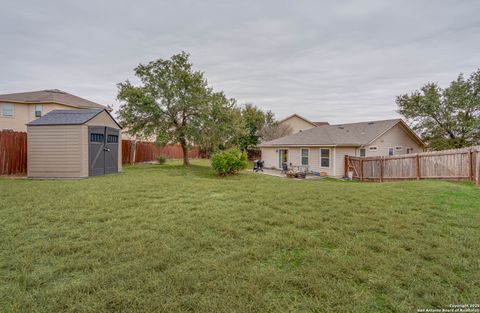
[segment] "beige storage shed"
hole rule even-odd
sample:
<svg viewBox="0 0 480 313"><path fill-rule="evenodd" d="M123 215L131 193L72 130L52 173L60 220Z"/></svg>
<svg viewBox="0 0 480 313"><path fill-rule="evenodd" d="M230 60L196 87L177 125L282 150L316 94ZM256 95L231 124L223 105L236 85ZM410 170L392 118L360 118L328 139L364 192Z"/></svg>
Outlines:
<svg viewBox="0 0 480 313"><path fill-rule="evenodd" d="M76 110L54 110L39 118L27 124L28 160L28 178L80 178L102 175L119 172L122 168L121 133L121 127L110 114L109 112L103 109L80 109Z"/></svg>

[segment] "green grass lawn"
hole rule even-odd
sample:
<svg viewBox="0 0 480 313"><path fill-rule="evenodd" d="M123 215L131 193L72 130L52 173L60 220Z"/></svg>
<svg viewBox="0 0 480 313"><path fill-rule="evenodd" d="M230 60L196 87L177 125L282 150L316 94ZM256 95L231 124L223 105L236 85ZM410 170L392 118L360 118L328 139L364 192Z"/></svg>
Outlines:
<svg viewBox="0 0 480 313"><path fill-rule="evenodd" d="M216 178L205 161L196 161L187 170L173 161L164 166L150 165L126 167L124 173L103 177L68 181L9 179L0 179L0 312L415 312L420 308L444 307L456 303L480 303L480 189L468 183L422 181L387 183L360 183L331 180L312 181L290 180L245 172L236 177Z"/></svg>

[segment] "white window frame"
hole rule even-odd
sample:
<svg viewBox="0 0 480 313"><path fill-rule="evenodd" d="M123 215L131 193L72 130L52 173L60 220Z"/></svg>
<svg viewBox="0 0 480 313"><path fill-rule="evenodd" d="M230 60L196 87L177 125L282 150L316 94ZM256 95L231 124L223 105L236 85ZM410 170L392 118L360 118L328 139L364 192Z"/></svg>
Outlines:
<svg viewBox="0 0 480 313"><path fill-rule="evenodd" d="M34 114L35 118L41 117L43 114L43 105L41 104L35 104L35 105L34 109L35 107ZM40 116L37 116L37 112L40 112ZM37 109L39 106L40 110Z"/></svg>
<svg viewBox="0 0 480 313"><path fill-rule="evenodd" d="M330 169L331 168L332 158L332 149L330 148L320 148L319 152L319 156L320 168L326 169ZM322 166L322 150L327 150L329 151L329 155L328 160L329 158L329 166L327 167Z"/></svg>
<svg viewBox="0 0 480 313"><path fill-rule="evenodd" d="M277 164L280 166L277 168L282 169L282 164L284 163L283 160L281 165L280 163L280 151L282 150L287 151L287 164L290 164L289 159L290 149L284 148L280 148L276 149L276 154Z"/></svg>
<svg viewBox="0 0 480 313"><path fill-rule="evenodd" d="M376 151L374 152L378 151L378 147L376 146L371 146L367 149L370 151Z"/></svg>
<svg viewBox="0 0 480 313"><path fill-rule="evenodd" d="M361 153L362 155L361 151L364 150L364 152L365 152L363 157L366 157L367 155L367 149L365 148L359 148L359 156L362 157Z"/></svg>
<svg viewBox="0 0 480 313"><path fill-rule="evenodd" d="M412 147L406 147L406 154L410 154L414 152L412 151L414 151Z"/></svg>
<svg viewBox="0 0 480 313"><path fill-rule="evenodd" d="M388 150L388 156L393 156L395 155L395 147L389 147ZM390 155L390 150L392 150L392 154Z"/></svg>
<svg viewBox="0 0 480 313"><path fill-rule="evenodd" d="M402 151L403 150L403 146L395 146L395 151Z"/></svg>
<svg viewBox="0 0 480 313"><path fill-rule="evenodd" d="M305 165L309 166L310 156L310 148L300 148L300 165ZM302 160L303 160L302 150L303 152L303 150L307 150L307 164L303 164Z"/></svg>
<svg viewBox="0 0 480 313"><path fill-rule="evenodd" d="M15 114L15 105L12 103L3 103L1 107L1 116L5 118L14 118ZM4 115L4 110L5 106L6 106L9 105L12 107L12 115Z"/></svg>

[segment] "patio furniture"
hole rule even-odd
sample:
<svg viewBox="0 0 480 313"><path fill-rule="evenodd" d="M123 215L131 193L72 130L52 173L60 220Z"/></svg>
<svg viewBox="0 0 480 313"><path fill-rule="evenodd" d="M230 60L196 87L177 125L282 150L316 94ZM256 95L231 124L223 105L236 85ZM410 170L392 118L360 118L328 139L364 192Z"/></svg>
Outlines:
<svg viewBox="0 0 480 313"><path fill-rule="evenodd" d="M306 176L308 172L308 166L306 165L294 165L296 166L292 166L292 170L294 171L295 175L295 177L300 178L306 178Z"/></svg>
<svg viewBox="0 0 480 313"><path fill-rule="evenodd" d="M286 173L286 177L289 178L295 178L295 172L291 169L289 169Z"/></svg>
<svg viewBox="0 0 480 313"><path fill-rule="evenodd" d="M284 162L283 164L282 162L282 171L283 173L287 173L289 170L288 163Z"/></svg>
<svg viewBox="0 0 480 313"><path fill-rule="evenodd" d="M260 160L254 160L254 166L253 171L255 172L262 171L263 173L264 163L264 162Z"/></svg>
<svg viewBox="0 0 480 313"><path fill-rule="evenodd" d="M297 178L304 179L306 178L306 173L304 172L300 172L296 173L295 177Z"/></svg>

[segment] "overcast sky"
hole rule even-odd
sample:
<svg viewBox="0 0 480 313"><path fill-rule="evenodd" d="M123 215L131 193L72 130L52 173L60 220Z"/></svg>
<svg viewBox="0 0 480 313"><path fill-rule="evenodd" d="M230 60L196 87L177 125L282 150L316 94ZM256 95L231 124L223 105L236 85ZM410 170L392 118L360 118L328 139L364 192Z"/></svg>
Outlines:
<svg viewBox="0 0 480 313"><path fill-rule="evenodd" d="M426 82L433 81L445 86L461 72L468 75L480 66L480 0L446 1L299 1L99 1L0 1L1 13L0 24L0 93L7 93L57 88L118 109L116 84L133 77L133 67L157 58L166 58L183 50L189 52L196 69L204 71L210 85L243 103L249 102L273 111L279 119L295 112L315 121L327 121L335 123L397 117L395 96L418 88Z"/></svg>

